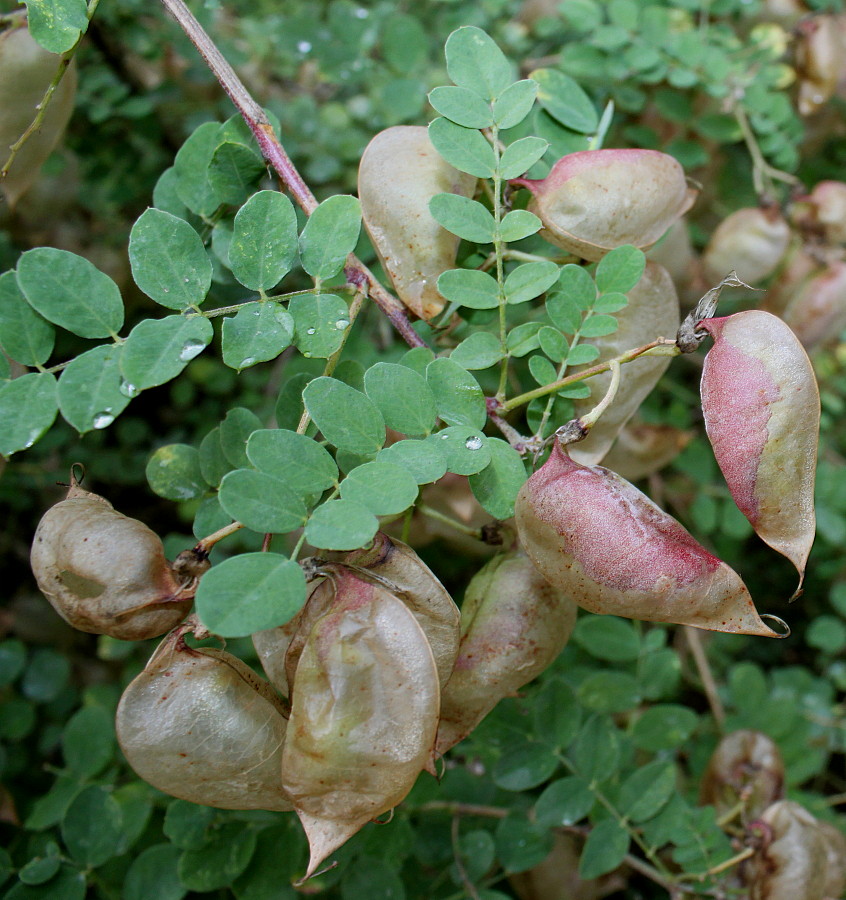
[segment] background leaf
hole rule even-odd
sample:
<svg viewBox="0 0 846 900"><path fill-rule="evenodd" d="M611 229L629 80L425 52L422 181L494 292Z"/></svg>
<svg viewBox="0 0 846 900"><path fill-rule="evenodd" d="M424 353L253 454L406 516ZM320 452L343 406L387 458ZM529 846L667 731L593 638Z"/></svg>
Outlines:
<svg viewBox="0 0 846 900"><path fill-rule="evenodd" d="M303 392L303 399L307 410L317 426L327 439L338 448L362 455L375 454L383 445L385 438L385 424L381 412L366 395L333 378L319 377L310 382Z"/></svg>
<svg viewBox="0 0 846 900"><path fill-rule="evenodd" d="M358 240L361 224L361 208L358 199L352 196L336 195L322 202L311 214L301 234L299 244L302 265L306 272L316 278L324 279L332 277L340 272L349 253L353 251Z"/></svg>
<svg viewBox="0 0 846 900"><path fill-rule="evenodd" d="M285 195L275 191L259 191L244 204L235 216L232 240L229 249L229 263L236 278L244 285L253 290L267 290L275 286L294 266L297 260L298 246L296 213L291 202Z"/></svg>
<svg viewBox="0 0 846 900"><path fill-rule="evenodd" d="M121 348L113 343L96 347L78 356L69 363L59 377L57 397L60 411L65 419L81 434L94 429L102 429L108 427L129 403L130 397L121 388L123 381L119 366Z"/></svg>

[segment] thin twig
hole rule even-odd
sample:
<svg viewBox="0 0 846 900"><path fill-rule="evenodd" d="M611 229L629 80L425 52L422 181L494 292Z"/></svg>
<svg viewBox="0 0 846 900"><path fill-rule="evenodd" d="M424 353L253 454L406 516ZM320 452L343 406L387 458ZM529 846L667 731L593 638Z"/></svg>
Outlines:
<svg viewBox="0 0 846 900"><path fill-rule="evenodd" d="M455 864L457 872L464 888L471 900L481 900L480 896L475 886L469 877L461 859L459 839L460 815L456 812L453 816L451 826L451 840Z"/></svg>
<svg viewBox="0 0 846 900"><path fill-rule="evenodd" d="M700 630L691 626L684 626L685 636L690 649L715 721L720 731L723 731L725 720L725 712L702 642Z"/></svg>

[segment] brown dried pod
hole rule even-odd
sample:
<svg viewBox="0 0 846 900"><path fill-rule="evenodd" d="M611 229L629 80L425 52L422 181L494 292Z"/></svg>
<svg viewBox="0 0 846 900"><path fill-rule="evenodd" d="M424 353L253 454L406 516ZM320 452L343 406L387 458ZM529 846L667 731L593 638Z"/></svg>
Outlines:
<svg viewBox="0 0 846 900"><path fill-rule="evenodd" d="M660 336L674 337L680 324L679 302L672 279L662 266L649 261L641 278L628 294L629 304L616 315L619 327L613 334L584 340L598 348L600 354L594 362L572 370L576 372L616 357L625 350L640 346ZM602 461L621 429L636 411L666 370L670 362L669 356L643 356L629 364L614 400L584 439L570 448L571 458L585 465L593 465ZM606 372L589 379L586 383L591 392L588 397L574 401L575 417L582 416L595 407L606 393L613 375Z"/></svg>
<svg viewBox="0 0 846 900"><path fill-rule="evenodd" d="M577 605L545 580L522 551L512 551L495 556L473 578L467 588L461 611L461 642L454 670L442 693L441 716L435 753L441 755L468 735L502 698L511 696L550 665L567 643L576 621Z"/></svg>
<svg viewBox="0 0 846 900"><path fill-rule="evenodd" d="M745 208L737 210L724 219L714 231L703 253L704 277L710 282L717 283L728 272L735 271L741 280L754 284L770 276L776 269L786 253L791 237L790 228L775 206L767 209L755 208Z"/></svg>
<svg viewBox="0 0 846 900"><path fill-rule="evenodd" d="M335 596L331 608L313 625L297 664L288 734L282 758L282 780L308 836L311 853L307 878L325 858L368 822L401 802L432 755L439 710L438 674L428 641L409 608L380 585L368 583L341 567L335 577Z"/></svg>
<svg viewBox="0 0 846 900"><path fill-rule="evenodd" d="M556 439L550 458L522 486L515 504L515 518L520 541L530 559L545 578L581 606L595 613L690 625L712 630L772 637L779 636L762 621L742 580L731 568L707 551L676 521L631 484L602 466L584 467L572 460Z"/></svg>
<svg viewBox="0 0 846 900"><path fill-rule="evenodd" d="M220 650L207 648L195 650L185 646L182 629L177 629L162 642L141 674L132 681L122 695L115 718L119 743L130 765L141 778L166 793L199 804L228 809L289 810L293 808L281 784L281 760L287 725L281 703L271 687L235 656Z"/></svg>
<svg viewBox="0 0 846 900"><path fill-rule="evenodd" d="M45 50L33 39L26 27L14 27L0 34L0 157L0 167L4 164L9 153L9 147L19 139L35 118L44 94L58 70L61 57ZM70 67L54 92L40 128L29 137L18 153L6 177L0 181L0 187L10 207L14 206L35 180L42 166L59 141L72 114L76 89L76 71L72 61Z"/></svg>
<svg viewBox="0 0 846 900"><path fill-rule="evenodd" d="M449 193L472 198L478 179L452 167L437 152L429 139L427 128L420 126L393 126L377 134L365 149L359 166L358 186L363 222L382 264L402 302L415 314L427 320L433 318L444 308L445 301L436 288L437 278L445 271L454 267L459 239L441 226L429 212L429 202L436 194Z"/></svg>
<svg viewBox="0 0 846 900"><path fill-rule="evenodd" d="M737 730L727 735L719 742L710 759L700 785L700 803L714 805L719 815L729 812L742 803L743 820L747 821L761 815L767 807L783 797L785 768L778 746L763 733L751 730Z"/></svg>
<svg viewBox="0 0 846 900"><path fill-rule="evenodd" d="M49 509L41 519L34 537L31 552L31 566L39 587L58 613L71 625L83 631L107 635L124 640L142 640L158 636L176 626L190 610L192 600L175 577L165 557L162 542L156 534L143 523L118 513L106 499L83 490L74 481L66 498Z"/></svg>

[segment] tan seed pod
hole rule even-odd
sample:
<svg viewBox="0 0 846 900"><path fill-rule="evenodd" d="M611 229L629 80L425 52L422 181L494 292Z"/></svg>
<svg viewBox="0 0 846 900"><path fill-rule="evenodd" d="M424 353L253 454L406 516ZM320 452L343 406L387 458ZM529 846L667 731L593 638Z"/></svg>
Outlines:
<svg viewBox="0 0 846 900"><path fill-rule="evenodd" d="M836 15L818 15L806 19L797 26L798 38L795 54L797 72L799 76L798 108L801 115L809 116L819 111L834 94L846 68L846 46L843 31Z"/></svg>
<svg viewBox="0 0 846 900"><path fill-rule="evenodd" d="M636 481L647 477L659 471L673 460L687 445L693 437L692 432L668 425L661 425L639 421L635 423L630 422L622 429L613 445L602 461L605 466L629 481Z"/></svg>
<svg viewBox="0 0 846 900"><path fill-rule="evenodd" d="M846 889L846 835L832 824L820 820L818 824L825 843L827 860L826 879L824 890L825 897L834 900L841 897Z"/></svg>
<svg viewBox="0 0 846 900"><path fill-rule="evenodd" d="M194 650L185 645L181 628L164 640L140 675L126 688L117 707L116 726L119 743L130 765L141 778L166 793L199 804L227 809L289 810L293 808L281 784L281 761L287 726L279 700L272 688L241 661L225 651L207 648Z"/></svg>
<svg viewBox="0 0 846 900"><path fill-rule="evenodd" d="M0 158L0 167L4 164L9 154L9 147L19 139L34 119L43 96L59 67L60 57L45 50L33 39L26 27L14 27L0 34ZM14 206L35 180L42 166L59 141L72 114L76 89L76 71L73 62L53 94L40 128L30 136L20 150L6 177L0 181L0 186L10 207Z"/></svg>
<svg viewBox="0 0 846 900"><path fill-rule="evenodd" d="M846 263L837 259L829 263L816 274L797 287L780 316L794 333L805 349L809 351L818 347L835 344L846 327Z"/></svg>
<svg viewBox="0 0 846 900"><path fill-rule="evenodd" d="M364 224L384 268L402 302L414 313L424 319L431 319L443 309L445 301L436 288L437 278L445 271L454 267L459 239L440 226L429 211L429 201L438 194L447 192L471 198L475 191L477 179L452 167L435 150L424 126L395 126L378 133L366 147L359 167L358 190Z"/></svg>
<svg viewBox="0 0 846 900"><path fill-rule="evenodd" d="M117 512L108 501L73 484L66 499L51 507L41 519L34 537L31 552L31 566L39 587L56 610L69 624L81 630L127 640L142 640L158 636L176 626L190 610L192 598L184 593L164 555L163 544L156 534L143 523Z"/></svg>
<svg viewBox="0 0 846 900"><path fill-rule="evenodd" d="M710 282L718 283L728 272L736 271L739 278L748 283L755 284L770 276L776 269L786 253L791 237L790 228L777 209L744 208L736 211L723 220L713 233L703 254L704 276Z"/></svg>

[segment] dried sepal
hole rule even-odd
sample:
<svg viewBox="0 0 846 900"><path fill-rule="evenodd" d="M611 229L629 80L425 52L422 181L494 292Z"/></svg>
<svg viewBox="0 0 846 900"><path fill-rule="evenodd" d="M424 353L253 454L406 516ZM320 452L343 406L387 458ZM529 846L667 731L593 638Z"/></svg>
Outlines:
<svg viewBox="0 0 846 900"><path fill-rule="evenodd" d="M816 380L808 357L795 335L780 318L757 309L699 323L715 340L706 356L701 379L701 399L707 434L734 501L761 538L793 562L802 579L815 532L814 485L820 417L820 401Z"/></svg>
<svg viewBox="0 0 846 900"><path fill-rule="evenodd" d="M31 567L39 587L54 608L69 624L83 631L107 635L124 640L140 640L155 637L175 627L190 610L192 598L183 591L184 585L177 581L166 559L161 539L143 523L119 513L101 496L82 490L74 481L66 498L49 509L38 524L31 550Z"/></svg>
<svg viewBox="0 0 846 900"><path fill-rule="evenodd" d="M567 643L575 623L577 607L575 603L545 580L522 552L512 551L496 555L473 578L467 588L461 611L461 642L454 670L442 693L441 714L435 753L441 755L468 735L502 698L511 696L550 665Z"/></svg>
<svg viewBox="0 0 846 900"><path fill-rule="evenodd" d="M539 216L544 226L541 235L554 244L584 259L599 260L612 249L629 243L644 250L653 245L675 221L692 206L698 192L688 188L682 168L674 158L658 151L638 149L602 149L575 152L559 159L546 178L538 180L519 178L511 182L530 190L534 196L528 208Z"/></svg>
<svg viewBox="0 0 846 900"><path fill-rule="evenodd" d="M427 320L437 315L446 303L437 290L436 281L441 274L455 265L459 238L444 229L429 212L429 201L439 193L450 193L472 198L478 179L452 167L435 150L429 139L427 128L420 126L393 126L379 133L370 141L361 159L358 177L358 192L361 203L363 222L382 264L402 302L415 314Z"/></svg>
<svg viewBox="0 0 846 900"><path fill-rule="evenodd" d="M671 278L664 268L649 261L640 280L628 294L629 304L617 314L618 329L610 335L584 340L597 347L600 355L589 365L573 368L574 373L614 358L626 350L643 345L660 336L673 338L678 330L680 317L678 298ZM573 459L585 465L592 465L602 461L620 430L635 412L663 374L670 362L670 356L644 356L627 365L625 374L614 400L591 429L585 439L573 445L570 452ZM608 390L612 376L609 371L589 379L586 383L591 392L589 396L575 401L575 417L582 416L596 406Z"/></svg>
<svg viewBox="0 0 846 900"><path fill-rule="evenodd" d="M282 780L309 838L311 855L306 878L311 875L323 860L366 823L401 802L432 755L439 710L438 674L426 636L407 607L383 587L361 580L350 572L340 571L336 577L333 605L314 625L303 648L296 671L288 735L282 759Z"/></svg>
<svg viewBox="0 0 846 900"><path fill-rule="evenodd" d="M522 486L515 505L516 524L522 545L539 572L557 588L588 611L651 621L693 625L704 629L773 637L778 636L760 619L747 589L736 572L702 547L679 523L623 478L600 466L584 467L572 460L556 441L548 461Z"/></svg>
<svg viewBox="0 0 846 900"><path fill-rule="evenodd" d="M207 648L195 650L185 645L181 628L176 630L163 641L141 674L134 679L122 694L116 717L117 736L127 760L140 777L164 793L200 804L228 809L289 810L293 808L280 782L281 763L287 725L280 700L273 689L240 660L225 651Z"/></svg>
<svg viewBox="0 0 846 900"><path fill-rule="evenodd" d="M789 244L791 233L788 225L776 207L764 208L742 208L731 214L720 223L713 233L704 251L702 259L705 277L709 281L716 281L729 271L736 270L738 276L745 281L754 284L770 276L776 269L784 256Z"/></svg>

